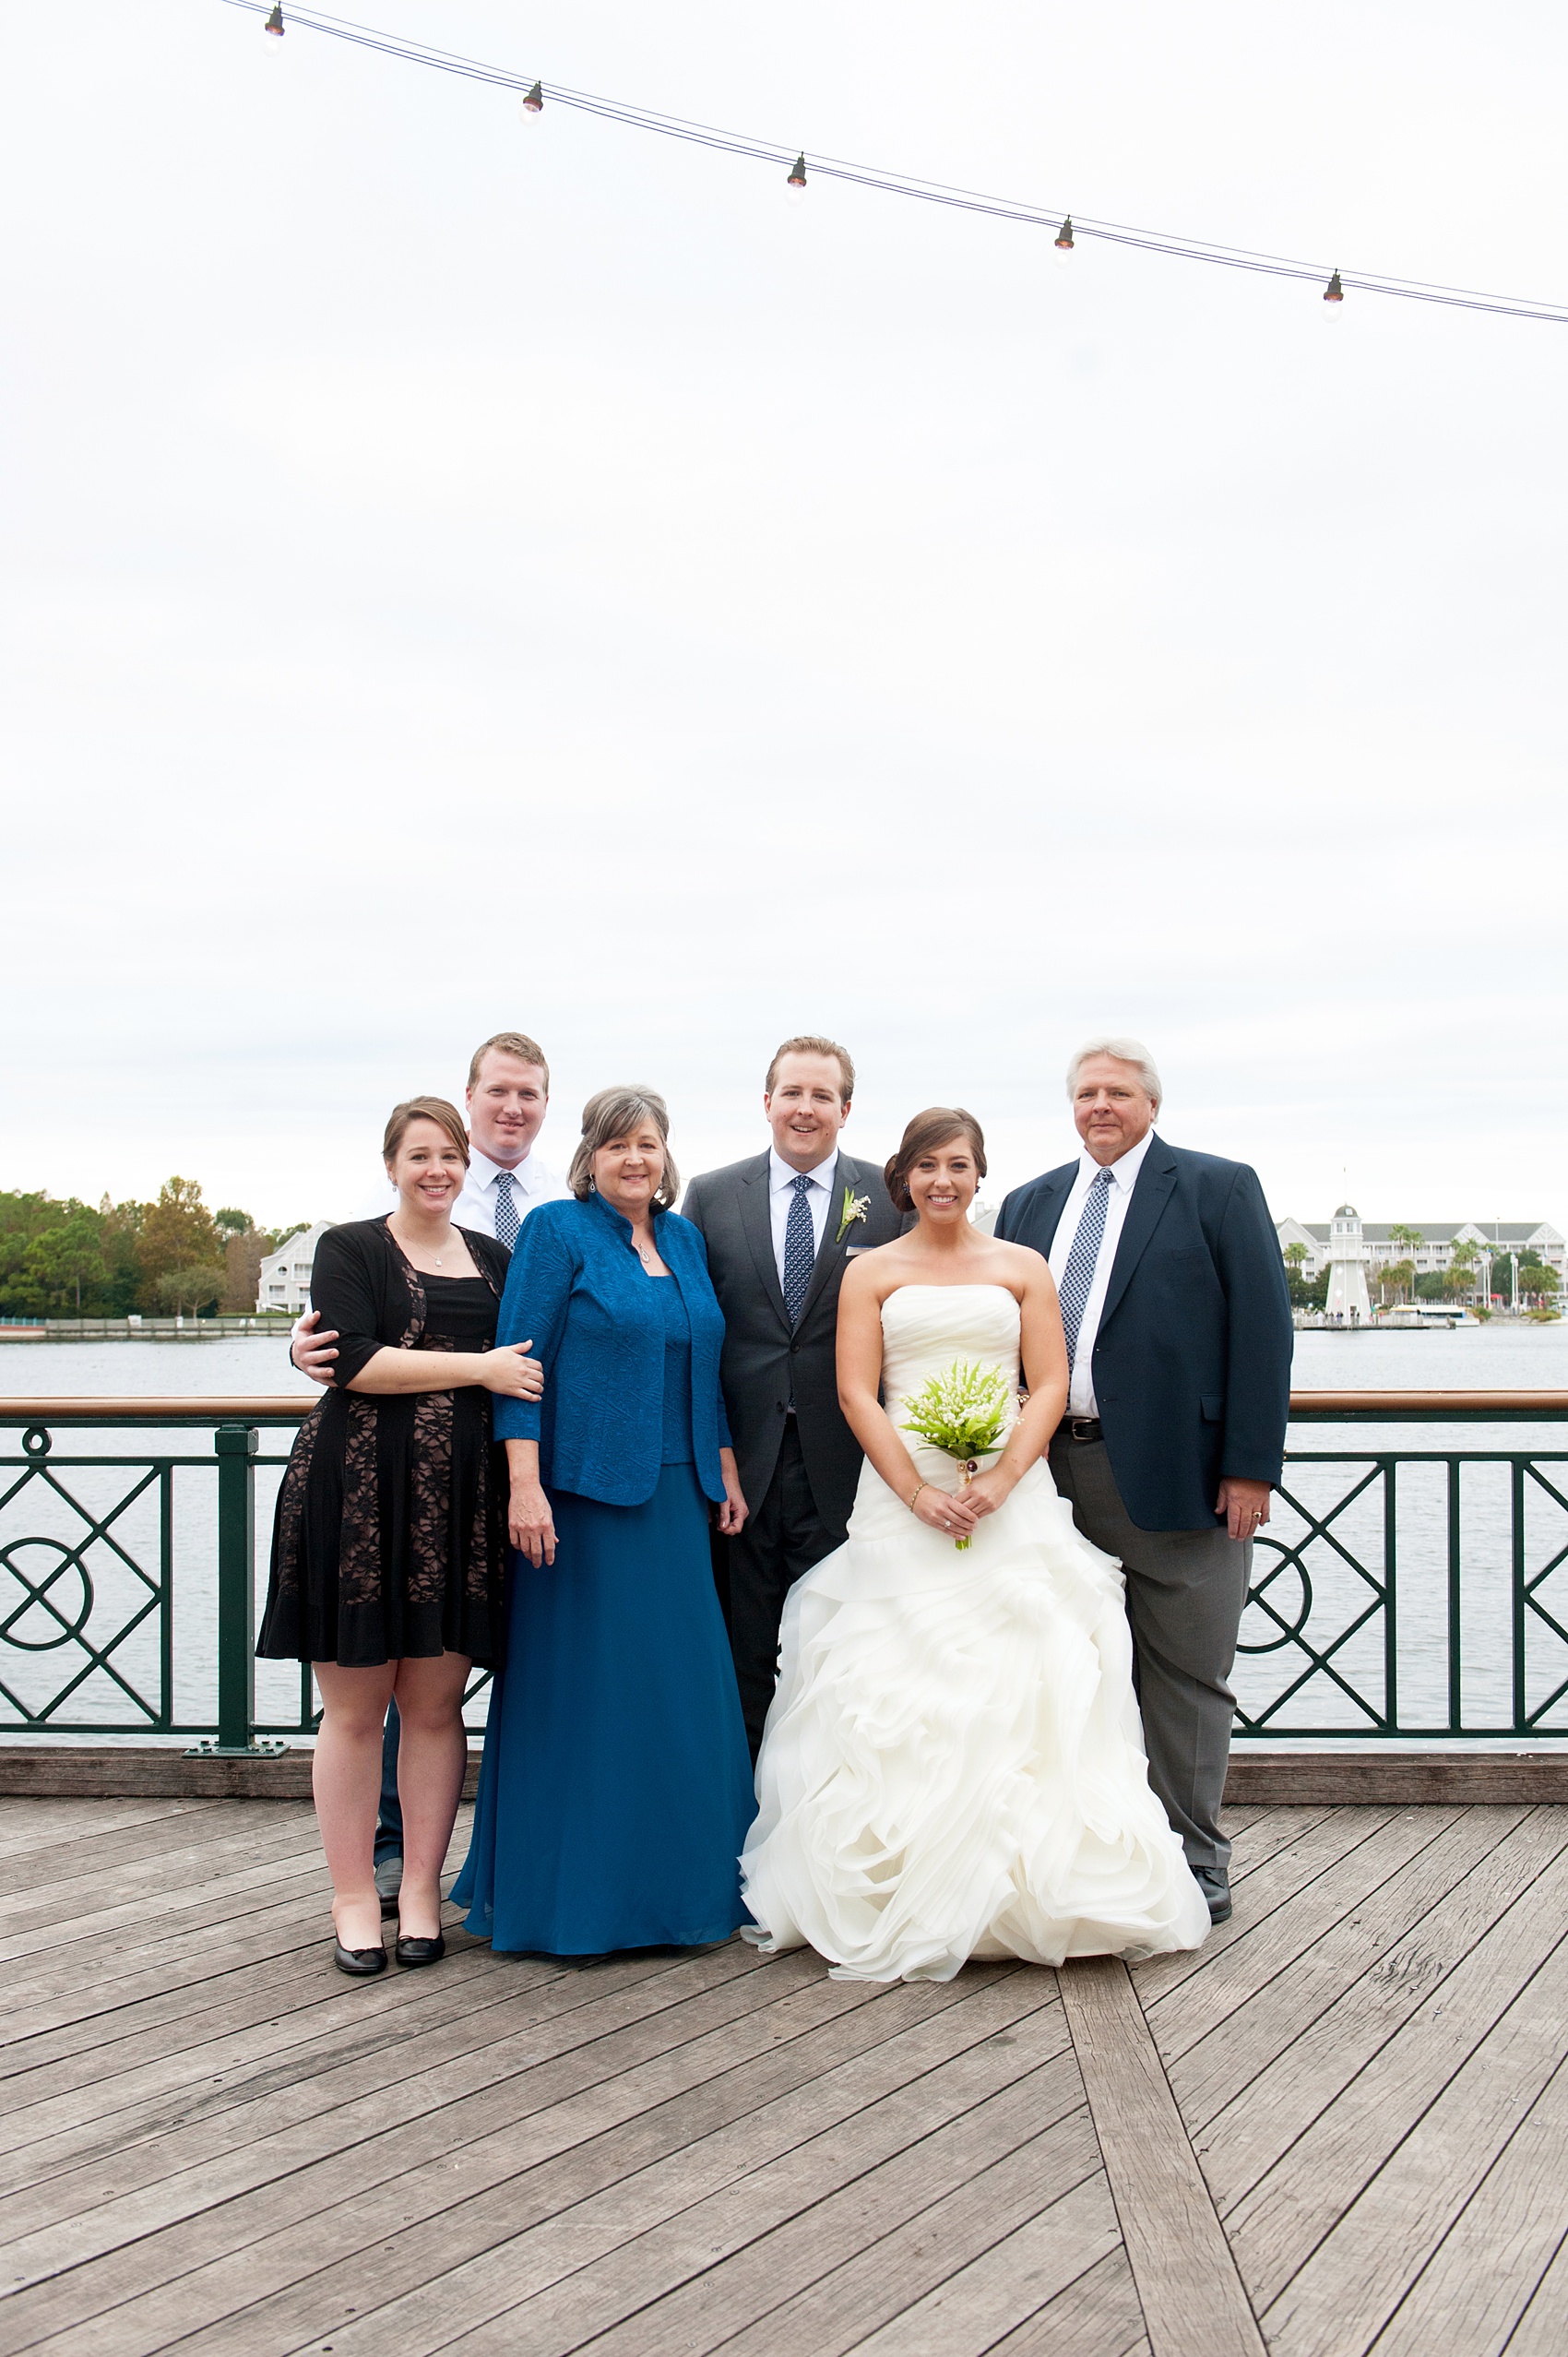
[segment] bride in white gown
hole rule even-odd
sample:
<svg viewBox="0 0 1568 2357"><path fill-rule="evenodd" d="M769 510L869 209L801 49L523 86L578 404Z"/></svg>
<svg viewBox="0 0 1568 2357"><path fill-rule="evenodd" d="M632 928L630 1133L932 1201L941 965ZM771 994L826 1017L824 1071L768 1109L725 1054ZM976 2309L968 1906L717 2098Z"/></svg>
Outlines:
<svg viewBox="0 0 1568 2357"><path fill-rule="evenodd" d="M895 1201L911 1199L920 1224L905 1237L856 1258L843 1280L837 1340L840 1400L866 1456L846 1542L793 1586L783 1613L779 1677L756 1770L759 1810L742 1853L743 1895L758 1927L743 1934L769 1952L811 1944L844 1979L950 1979L968 1959L1011 1956L1043 1964L1107 1952L1130 1958L1199 1946L1209 1929L1209 1910L1147 1780L1119 1565L1079 1536L1042 1460L1067 1395L1067 1361L1053 1282L1039 1255L980 1234L967 1217L986 1162L980 1126L959 1110L936 1109L913 1120L886 1175ZM978 1476L962 1490L956 1459L901 1431L914 1395L957 1362L1001 1369L1010 1399L1008 1423ZM1019 1411L1020 1363L1029 1393Z"/></svg>

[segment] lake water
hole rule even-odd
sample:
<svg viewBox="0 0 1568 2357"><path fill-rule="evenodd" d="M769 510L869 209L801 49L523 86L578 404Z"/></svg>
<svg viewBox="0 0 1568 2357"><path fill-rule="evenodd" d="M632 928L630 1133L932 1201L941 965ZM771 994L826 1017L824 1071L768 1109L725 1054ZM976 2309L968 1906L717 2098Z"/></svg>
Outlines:
<svg viewBox="0 0 1568 2357"><path fill-rule="evenodd" d="M215 1716L216 1487L209 1434L127 1428L107 1434L57 1431L46 1475L40 1471L0 1506L0 1731L23 1723L17 1701L36 1711L85 1670L68 1704L50 1715L94 1723L133 1717L116 1674L148 1696L158 1690L157 1616L137 1565L157 1577L160 1506L156 1484L114 1512L129 1483L113 1459L160 1453L184 1459L172 1475L174 1715L187 1722ZM1286 1544L1302 1551L1264 1588L1270 1604L1355 1689L1381 1705L1387 1649L1380 1598L1387 1521L1383 1476L1361 1461L1380 1451L1540 1451L1542 1475L1568 1494L1568 1468L1545 1461L1552 1451L1568 1452L1568 1426L1295 1426L1282 1496L1255 1554L1254 1587ZM1292 1379L1297 1389L1568 1389L1568 1325L1516 1327L1499 1324L1426 1332L1300 1333ZM233 1338L197 1342L0 1343L0 1396L315 1397L278 1339ZM1398 1715L1408 1730L1445 1732L1450 1704L1447 1467L1405 1463L1396 1476ZM1463 1707L1466 1724L1507 1727L1511 1719L1513 1562L1509 1467L1467 1465L1461 1481ZM1304 1677L1275 1725L1359 1732L1367 1714L1254 1603L1245 1622L1235 1683L1243 1709L1255 1714ZM1526 1566L1532 1574L1568 1544L1568 1509L1530 1479L1525 1505ZM292 1434L281 1428L264 1433L256 1485L258 1591L263 1591L276 1488ZM1534 1708L1568 1672L1568 1646L1529 1615L1529 1698ZM286 1722L299 1714L299 1673L283 1664L256 1665L257 1716ZM82 1540L88 1518L112 1518L81 1552L85 1574L67 1566L48 1589L54 1613L29 1598ZM0 1501L18 1480L19 1434L0 1434ZM1545 1581L1539 1598L1568 1626L1568 1570ZM1335 1507L1372 1470L1371 1483L1350 1504ZM1556 1708L1546 1727L1568 1730L1568 1710ZM82 1638L107 1657L95 1668Z"/></svg>

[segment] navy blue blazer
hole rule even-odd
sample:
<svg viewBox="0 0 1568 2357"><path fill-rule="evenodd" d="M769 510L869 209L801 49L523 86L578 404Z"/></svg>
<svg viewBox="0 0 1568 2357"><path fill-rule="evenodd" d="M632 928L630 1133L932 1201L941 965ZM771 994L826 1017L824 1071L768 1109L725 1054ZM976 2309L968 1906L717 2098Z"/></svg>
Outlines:
<svg viewBox="0 0 1568 2357"><path fill-rule="evenodd" d="M1149 1530L1215 1529L1218 1483L1226 1476L1277 1483L1281 1477L1294 1335L1282 1256L1259 1180L1249 1166L1167 1145L1156 1135L1139 1170L1117 1247L1091 1361L1094 1391L1115 1482L1134 1524ZM995 1222L996 1236L1048 1253L1080 1165L1075 1160L1009 1194Z"/></svg>
<svg viewBox="0 0 1568 2357"><path fill-rule="evenodd" d="M636 1506L653 1496L660 1472L665 1327L655 1286L633 1245L631 1223L595 1194L587 1198L543 1202L523 1222L508 1273L498 1320L497 1346L529 1339L546 1375L543 1401L495 1398L495 1438L538 1440L545 1485L614 1505ZM671 1211L654 1216L656 1245L678 1284L690 1323L694 1461L704 1494L719 1502L725 1496L719 1450L730 1445L718 1374L725 1325L707 1272L704 1240L698 1229Z"/></svg>

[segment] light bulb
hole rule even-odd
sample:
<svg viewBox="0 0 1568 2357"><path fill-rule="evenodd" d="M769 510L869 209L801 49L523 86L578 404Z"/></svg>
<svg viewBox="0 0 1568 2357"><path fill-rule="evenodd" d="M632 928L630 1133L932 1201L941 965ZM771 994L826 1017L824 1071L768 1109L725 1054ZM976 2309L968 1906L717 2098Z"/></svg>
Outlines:
<svg viewBox="0 0 1568 2357"><path fill-rule="evenodd" d="M537 115L543 111L544 101L541 81L537 80L524 96L522 102L522 113L526 115Z"/></svg>
<svg viewBox="0 0 1568 2357"><path fill-rule="evenodd" d="M1053 243L1058 260L1064 260L1071 256L1075 247L1075 242L1072 220L1070 214L1063 220Z"/></svg>
<svg viewBox="0 0 1568 2357"><path fill-rule="evenodd" d="M806 168L802 150L787 178L787 192L794 196L802 195L806 186Z"/></svg>
<svg viewBox="0 0 1568 2357"><path fill-rule="evenodd" d="M1345 298L1339 272L1336 268L1332 274L1322 298L1324 303L1334 305L1342 304Z"/></svg>

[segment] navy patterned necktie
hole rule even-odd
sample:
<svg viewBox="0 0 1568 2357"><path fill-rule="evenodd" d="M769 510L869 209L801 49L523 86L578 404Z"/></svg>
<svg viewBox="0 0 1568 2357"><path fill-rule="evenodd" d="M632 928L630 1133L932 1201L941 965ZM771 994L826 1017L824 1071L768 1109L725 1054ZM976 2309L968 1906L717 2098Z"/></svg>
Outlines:
<svg viewBox="0 0 1568 2357"><path fill-rule="evenodd" d="M1110 1169L1099 1170L1084 1203L1060 1286L1059 1298L1071 1372L1075 1360L1080 1326L1093 1285L1097 1262L1103 1239L1110 1189L1114 1182Z"/></svg>
<svg viewBox="0 0 1568 2357"><path fill-rule="evenodd" d="M495 1186L495 1239L509 1252L515 1245L520 1223L519 1212L515 1198L515 1181L512 1173L504 1171L497 1175Z"/></svg>
<svg viewBox="0 0 1568 2357"><path fill-rule="evenodd" d="M803 1173L795 1175L785 1235L783 1292L791 1328L798 1325L811 1280L815 1255L815 1243L813 1220L809 1201L810 1177Z"/></svg>

